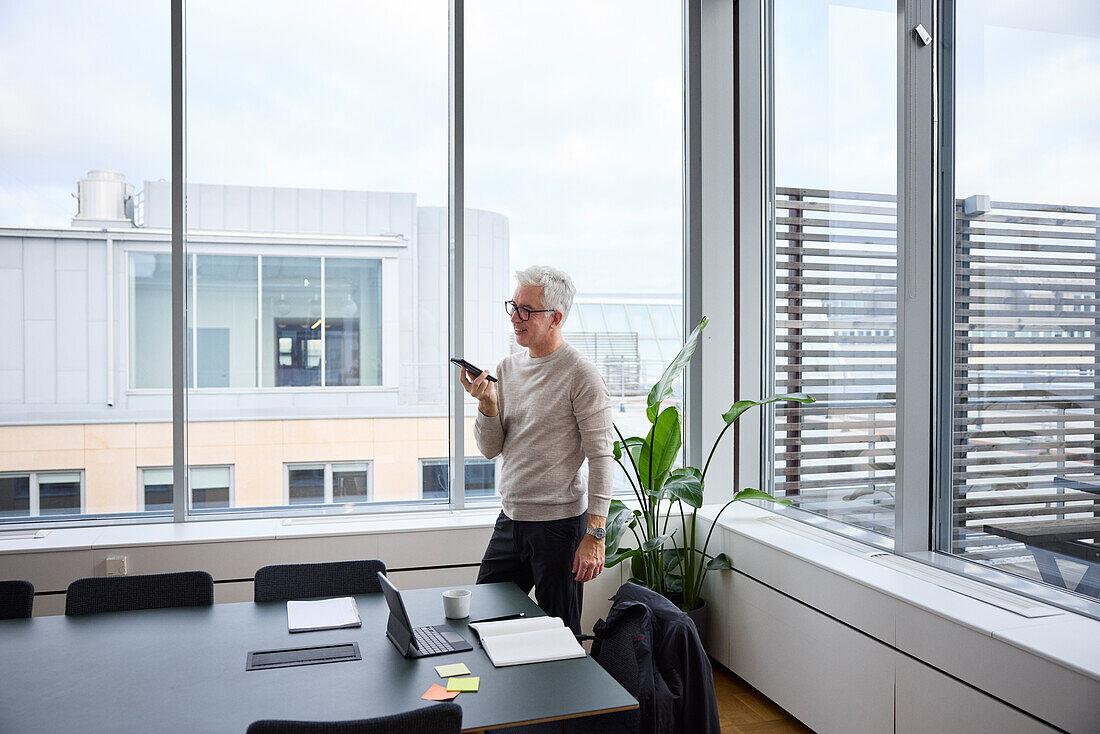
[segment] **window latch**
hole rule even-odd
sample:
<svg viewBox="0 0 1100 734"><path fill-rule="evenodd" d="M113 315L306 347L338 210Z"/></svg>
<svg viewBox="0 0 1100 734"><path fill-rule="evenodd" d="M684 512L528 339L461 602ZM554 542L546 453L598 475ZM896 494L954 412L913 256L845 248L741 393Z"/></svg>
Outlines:
<svg viewBox="0 0 1100 734"><path fill-rule="evenodd" d="M914 32L919 40L921 41L923 46L928 46L932 41L932 37L922 24L918 24L914 29Z"/></svg>

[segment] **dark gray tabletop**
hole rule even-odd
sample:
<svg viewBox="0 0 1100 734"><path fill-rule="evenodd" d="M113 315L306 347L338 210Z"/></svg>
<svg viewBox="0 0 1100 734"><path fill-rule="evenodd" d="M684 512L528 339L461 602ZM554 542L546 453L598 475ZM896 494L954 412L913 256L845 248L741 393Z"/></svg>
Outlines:
<svg viewBox="0 0 1100 734"><path fill-rule="evenodd" d="M450 624L476 646L470 651L410 661L400 656L385 636L387 609L381 594L356 596L363 627L292 634L288 633L285 602L224 604L202 607L0 621L0 732L244 732L250 722L261 719L341 720L377 716L435 704L419 698L434 683L446 684L435 674L434 665L463 662L481 679L480 692L459 694L465 731L531 721L557 719L636 707L636 701L590 657L495 669L463 620L445 620L439 588L403 592L411 620L415 625ZM363 660L245 672L248 651L353 642L358 643ZM513 584L472 586L471 620L513 613L542 614L536 605Z"/></svg>

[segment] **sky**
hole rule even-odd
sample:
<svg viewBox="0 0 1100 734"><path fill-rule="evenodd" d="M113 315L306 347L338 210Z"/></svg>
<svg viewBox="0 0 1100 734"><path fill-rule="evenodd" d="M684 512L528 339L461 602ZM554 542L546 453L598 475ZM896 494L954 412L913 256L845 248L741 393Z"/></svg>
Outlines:
<svg viewBox="0 0 1100 734"><path fill-rule="evenodd" d="M1000 201L1071 204L1100 207L1100 28L1100 4L1092 0L1060 0L1039 4L1025 0L957 0L955 195L987 194ZM775 7L775 160L777 185L829 188L839 190L896 193L897 117L897 36L896 3L891 0L849 0L841 3L818 0L777 0Z"/></svg>
<svg viewBox="0 0 1100 734"><path fill-rule="evenodd" d="M510 219L511 269L537 263L552 263L572 273L581 292L677 293L681 288L682 94L680 3L657 0L536 3L528 0L482 0L466 3L466 206L500 212ZM442 0L321 2L192 0L187 7L187 179L209 183L413 192L422 206L447 204L448 3ZM134 184L170 177L168 3L145 0L57 1L0 0L0 225L68 225L75 210L76 183L90 168L117 168Z"/></svg>
<svg viewBox="0 0 1100 734"><path fill-rule="evenodd" d="M680 3L666 0L570 0L549 4L523 0L469 0L466 4L466 205L502 213L510 219L511 267L550 262L572 273L582 293L678 293L681 281L682 179L682 89ZM245 1L190 0L187 7L187 159L189 181L212 183L413 192L421 205L445 205L447 196L447 3L443 0ZM170 177L168 1L164 0L0 0L0 225L66 226L75 212L75 183L94 167L120 169L134 185ZM994 199L1100 205L1100 2L1066 0L1038 5L1021 0L958 0L957 193L989 193ZM896 189L896 4L885 0L779 0L775 3L776 183L885 193Z"/></svg>

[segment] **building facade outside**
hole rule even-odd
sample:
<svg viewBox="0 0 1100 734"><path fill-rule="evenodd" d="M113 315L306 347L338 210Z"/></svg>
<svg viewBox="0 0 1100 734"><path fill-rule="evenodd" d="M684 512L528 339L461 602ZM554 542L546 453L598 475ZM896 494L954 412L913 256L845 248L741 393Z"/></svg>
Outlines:
<svg viewBox="0 0 1100 734"><path fill-rule="evenodd" d="M447 355L447 209L417 205L416 194L190 184L186 192L187 444L190 512L263 511L346 512L384 503L448 503L448 383L454 376ZM171 184L147 181L136 195L121 173L100 169L78 183L78 211L69 228L0 227L0 306L14 341L0 355L0 519L9 522L172 513ZM565 337L596 363L610 388L618 427L630 436L645 433L644 396L683 344L681 300L675 295L580 294L565 325ZM515 347L502 303L512 295L508 219L498 213L466 210L466 358L489 368ZM495 500L497 463L474 455L465 457L466 500ZM473 447L473 403L467 406L466 447ZM621 476L616 489L630 491Z"/></svg>
<svg viewBox="0 0 1100 734"><path fill-rule="evenodd" d="M438 490L439 460L448 457L447 399L447 221L445 208L418 206L415 194L190 184L187 191L188 443L192 510L300 506L345 508L362 502L448 501ZM136 197L120 173L98 170L79 183L79 210L70 228L0 228L0 302L12 340L0 359L0 518L17 518L167 511L172 506L170 184L150 181ZM467 301L467 355L506 355L511 339L501 303L511 295L507 218L489 211L467 210L467 267L477 268L478 284ZM474 461L472 495L483 494L494 469Z"/></svg>

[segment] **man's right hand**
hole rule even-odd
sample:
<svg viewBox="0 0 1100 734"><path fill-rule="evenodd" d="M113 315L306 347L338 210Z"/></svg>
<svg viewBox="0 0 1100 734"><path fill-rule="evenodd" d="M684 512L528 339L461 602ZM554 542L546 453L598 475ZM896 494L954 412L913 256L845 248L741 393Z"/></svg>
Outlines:
<svg viewBox="0 0 1100 734"><path fill-rule="evenodd" d="M459 378L465 390L478 401L479 412L488 417L497 417L498 411L494 384L488 380L489 371L485 370L476 378L472 381L468 379L465 368L458 366Z"/></svg>

